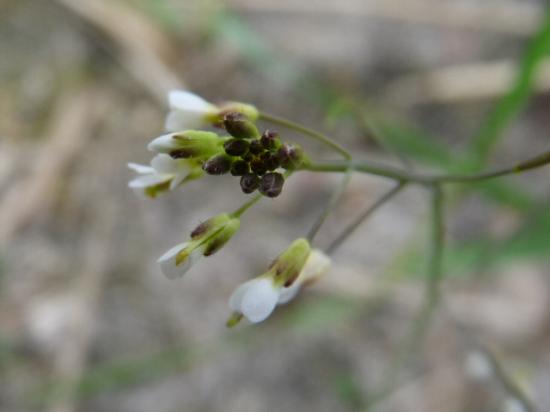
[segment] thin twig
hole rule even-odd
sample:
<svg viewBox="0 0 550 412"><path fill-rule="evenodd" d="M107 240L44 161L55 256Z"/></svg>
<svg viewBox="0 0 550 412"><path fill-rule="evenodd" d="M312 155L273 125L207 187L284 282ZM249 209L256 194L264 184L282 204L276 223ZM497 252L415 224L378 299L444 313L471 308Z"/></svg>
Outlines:
<svg viewBox="0 0 550 412"><path fill-rule="evenodd" d="M370 217L375 211L398 193L406 186L406 182L399 182L395 187L390 190L381 197L373 204L368 207L338 235L334 241L329 246L326 250L326 254L332 254L340 247L342 243L354 233L360 225Z"/></svg>

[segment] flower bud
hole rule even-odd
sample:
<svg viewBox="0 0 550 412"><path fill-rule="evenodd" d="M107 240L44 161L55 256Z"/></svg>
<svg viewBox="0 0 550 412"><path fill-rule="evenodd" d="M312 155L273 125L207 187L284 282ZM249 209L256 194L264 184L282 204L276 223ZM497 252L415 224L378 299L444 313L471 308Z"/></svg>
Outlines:
<svg viewBox="0 0 550 412"><path fill-rule="evenodd" d="M253 192L258 188L260 184L260 180L258 176L254 174L250 173L245 173L242 177L240 181L240 185L243 192L247 194L249 194Z"/></svg>
<svg viewBox="0 0 550 412"><path fill-rule="evenodd" d="M204 163L202 167L205 172L212 175L219 175L224 174L230 171L232 164L232 160L230 156L224 154L220 154L214 156L210 158Z"/></svg>
<svg viewBox="0 0 550 412"><path fill-rule="evenodd" d="M277 172L271 172L262 176L259 187L259 191L265 196L272 198L277 197L281 193L284 183L284 179L283 175Z"/></svg>
<svg viewBox="0 0 550 412"><path fill-rule="evenodd" d="M244 114L237 112L229 112L224 115L223 122L225 128L228 133L232 136L236 138L243 139L248 139L255 138L259 136L258 130L252 121L249 120Z"/></svg>
<svg viewBox="0 0 550 412"><path fill-rule="evenodd" d="M248 152L249 144L248 140L234 138L228 140L224 143L224 147L225 151L228 155L235 156L240 156L244 155Z"/></svg>
<svg viewBox="0 0 550 412"><path fill-rule="evenodd" d="M260 139L260 141L263 147L267 150L273 150L278 148L281 144L278 133L274 131L266 130L262 135Z"/></svg>
<svg viewBox="0 0 550 412"><path fill-rule="evenodd" d="M259 139L257 139L250 141L250 143L249 150L251 154L256 155L260 154L264 152L264 149Z"/></svg>
<svg viewBox="0 0 550 412"><path fill-rule="evenodd" d="M205 242L205 246L203 254L205 256L209 256L213 254L222 248L231 238L238 230L240 226L240 220L237 218L231 218L223 227L223 228Z"/></svg>
<svg viewBox="0 0 550 412"><path fill-rule="evenodd" d="M189 130L184 132L172 133L163 135L151 141L148 146L149 150L159 153L165 153L170 155L174 158L207 158L218 152L222 141L215 133L200 131Z"/></svg>
<svg viewBox="0 0 550 412"><path fill-rule="evenodd" d="M257 174L258 175L262 175L267 172L267 168L263 161L259 158L256 158L250 162L250 167L253 173Z"/></svg>
<svg viewBox="0 0 550 412"><path fill-rule="evenodd" d="M276 284L288 287L295 281L304 267L311 250L309 242L304 238L299 238L292 243L272 264L267 273L272 276Z"/></svg>
<svg viewBox="0 0 550 412"><path fill-rule="evenodd" d="M274 170L280 166L280 160L276 153L266 152L259 156L267 170L271 171Z"/></svg>
<svg viewBox="0 0 550 412"><path fill-rule="evenodd" d="M233 163L230 171L233 176L242 176L250 172L249 166L247 162L243 160L237 160L233 162Z"/></svg>
<svg viewBox="0 0 550 412"><path fill-rule="evenodd" d="M228 113L233 112L237 112L247 117L250 121L254 122L259 118L259 113L257 109L252 105L239 102L228 102L221 105L219 114L223 116Z"/></svg>
<svg viewBox="0 0 550 412"><path fill-rule="evenodd" d="M282 167L288 170L294 170L302 164L303 160L303 151L300 146L296 145L283 144L280 148L278 152L278 156Z"/></svg>

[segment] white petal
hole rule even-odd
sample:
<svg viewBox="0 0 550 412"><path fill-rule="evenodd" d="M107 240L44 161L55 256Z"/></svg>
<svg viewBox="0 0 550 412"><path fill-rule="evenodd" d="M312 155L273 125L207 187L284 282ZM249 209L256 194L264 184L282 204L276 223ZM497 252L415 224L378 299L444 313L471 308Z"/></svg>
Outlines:
<svg viewBox="0 0 550 412"><path fill-rule="evenodd" d="M277 304L286 304L296 296L301 288L301 284L296 281L289 287L283 287L280 292L279 297Z"/></svg>
<svg viewBox="0 0 550 412"><path fill-rule="evenodd" d="M143 175L138 177L134 179L129 182L128 186L133 189L146 189L144 188L155 186L159 184L164 183L173 177L169 175L153 174L148 175Z"/></svg>
<svg viewBox="0 0 550 412"><path fill-rule="evenodd" d="M176 139L173 138L174 134L170 133L158 137L152 140L147 146L148 150L155 152L162 153L167 153L175 149L178 147Z"/></svg>
<svg viewBox="0 0 550 412"><path fill-rule="evenodd" d="M234 311L240 312L241 308L242 300L244 296L250 285L257 281L257 279L252 279L238 286L234 291L231 296L229 300L229 307Z"/></svg>
<svg viewBox="0 0 550 412"><path fill-rule="evenodd" d="M154 173L154 169L152 167L138 164L134 163L128 163L127 166L132 170L139 174L149 174Z"/></svg>
<svg viewBox="0 0 550 412"><path fill-rule="evenodd" d="M240 311L250 322L255 323L265 320L273 311L277 303L279 295L279 289L274 286L272 280L268 278L255 279L255 282L249 285L242 298Z"/></svg>
<svg viewBox="0 0 550 412"><path fill-rule="evenodd" d="M186 111L178 110L173 110L168 113L165 122L165 130L171 132L175 132L192 129L199 129L205 126L205 113L201 112Z"/></svg>
<svg viewBox="0 0 550 412"><path fill-rule="evenodd" d="M151 165L155 171L161 174L173 174L177 167L177 160L172 158L169 154L160 153L155 156L151 161Z"/></svg>
<svg viewBox="0 0 550 412"><path fill-rule="evenodd" d="M165 276L171 279L183 276L198 260L202 255L202 251L198 248L194 249L185 260L178 265L176 265L176 256L190 244L186 242L175 246L169 250L158 259L158 264L160 262L161 270Z"/></svg>
<svg viewBox="0 0 550 412"><path fill-rule="evenodd" d="M172 190L176 189L185 179L188 175L188 173L189 172L186 171L182 172L175 174L170 184L170 185L169 189Z"/></svg>
<svg viewBox="0 0 550 412"><path fill-rule="evenodd" d="M301 283L309 281L314 279L322 275L330 269L331 259L325 254L321 251L317 249L313 249L309 255L303 268L297 280Z"/></svg>
<svg viewBox="0 0 550 412"><path fill-rule="evenodd" d="M187 91L179 90L173 90L168 93L168 98L169 104L172 109L177 109L185 111L206 112L213 110L215 110L215 106L214 106L199 96L193 93Z"/></svg>

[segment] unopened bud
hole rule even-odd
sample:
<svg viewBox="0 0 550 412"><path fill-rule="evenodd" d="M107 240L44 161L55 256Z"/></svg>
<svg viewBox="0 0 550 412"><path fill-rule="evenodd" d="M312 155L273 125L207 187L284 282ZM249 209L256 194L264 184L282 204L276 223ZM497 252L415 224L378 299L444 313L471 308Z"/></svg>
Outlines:
<svg viewBox="0 0 550 412"><path fill-rule="evenodd" d="M243 160L237 160L233 163L230 171L233 176L242 176L249 172L250 170L249 166L247 162Z"/></svg>
<svg viewBox="0 0 550 412"><path fill-rule="evenodd" d="M263 161L259 158L256 158L250 162L250 167L252 171L253 172L258 175L262 175L267 172L267 168Z"/></svg>
<svg viewBox="0 0 550 412"><path fill-rule="evenodd" d="M249 120L244 114L237 112L229 112L224 115L223 122L225 128L228 133L232 136L236 138L243 139L248 139L255 138L259 136L258 130L252 121Z"/></svg>
<svg viewBox="0 0 550 412"><path fill-rule="evenodd" d="M264 149L259 139L255 139L250 142L249 150L251 154L256 155L260 154L264 152Z"/></svg>
<svg viewBox="0 0 550 412"><path fill-rule="evenodd" d="M236 233L240 226L240 220L237 218L233 218L224 225L222 229L206 241L205 248L203 254L205 256L209 256L213 254L219 250L230 240L232 236Z"/></svg>
<svg viewBox="0 0 550 412"><path fill-rule="evenodd" d="M278 152L278 156L282 167L288 170L292 170L295 169L301 165L303 161L303 151L300 146L296 145L283 144L280 148Z"/></svg>
<svg viewBox="0 0 550 412"><path fill-rule="evenodd" d="M282 174L275 172L271 172L266 174L262 177L260 182L259 191L265 196L272 198L277 197L281 193L284 183L284 178Z"/></svg>
<svg viewBox="0 0 550 412"><path fill-rule="evenodd" d="M224 147L225 151L228 155L235 156L240 156L244 155L248 152L249 144L248 140L234 138L228 140L224 143Z"/></svg>
<svg viewBox="0 0 550 412"><path fill-rule="evenodd" d="M278 133L274 131L266 130L262 135L260 139L260 141L262 145L265 149L270 150L277 149L280 145L281 144Z"/></svg>
<svg viewBox="0 0 550 412"><path fill-rule="evenodd" d="M257 175L250 173L246 173L248 174L243 175L240 181L240 185L243 192L247 194L254 192L259 186L260 184L260 179Z"/></svg>
<svg viewBox="0 0 550 412"><path fill-rule="evenodd" d="M205 162L202 167L205 172L212 175L219 175L224 174L230 171L232 164L232 160L229 156L222 154L211 157Z"/></svg>
<svg viewBox="0 0 550 412"><path fill-rule="evenodd" d="M271 171L276 169L276 168L280 166L280 161L278 155L274 153L268 152L264 152L260 157L267 170Z"/></svg>

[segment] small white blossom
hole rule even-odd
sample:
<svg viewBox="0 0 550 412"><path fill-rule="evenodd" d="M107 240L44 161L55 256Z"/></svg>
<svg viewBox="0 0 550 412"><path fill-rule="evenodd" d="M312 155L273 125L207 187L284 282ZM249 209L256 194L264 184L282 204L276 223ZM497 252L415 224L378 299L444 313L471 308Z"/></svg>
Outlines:
<svg viewBox="0 0 550 412"><path fill-rule="evenodd" d="M270 272L242 284L234 291L229 300L230 309L234 310L234 315L227 324L232 325L238 322L239 317L235 315L242 315L248 319L251 323L257 323L266 319L273 311L277 305L284 304L294 298L302 287L317 279L329 269L330 265L330 260L324 253L319 250L313 250L309 255L303 267L298 276L289 287L285 287L281 283L276 281Z"/></svg>
<svg viewBox="0 0 550 412"><path fill-rule="evenodd" d="M199 96L190 92L181 90L173 90L168 93L168 101L171 109L165 121L165 130L173 132L189 129L198 129L211 123L209 119L216 115L219 110L216 106L208 102Z"/></svg>
<svg viewBox="0 0 550 412"><path fill-rule="evenodd" d="M161 270L166 277L173 279L183 276L201 257L203 254L203 248L199 247L192 248L191 242L185 242L175 246L169 250L158 259L158 263L160 264ZM181 259L182 254L186 254L188 256L178 263L178 255Z"/></svg>
<svg viewBox="0 0 550 412"><path fill-rule="evenodd" d="M486 354L478 350L473 350L467 354L465 361L465 371L468 376L474 379L479 380L486 380L490 378L493 373L493 366L490 360Z"/></svg>
<svg viewBox="0 0 550 412"><path fill-rule="evenodd" d="M230 298L229 303L230 308L235 312L242 313L251 323L257 323L266 319L273 311L278 301L280 294L280 287L275 286L273 280L267 277L262 277L250 280L240 285L234 292Z"/></svg>
<svg viewBox="0 0 550 412"><path fill-rule="evenodd" d="M222 248L238 230L240 225L240 219L226 214L220 214L200 224L191 234L191 239L187 242L181 243L175 246L162 255L158 260L162 271L165 276L171 279L183 276L202 256L210 256Z"/></svg>
<svg viewBox="0 0 550 412"><path fill-rule="evenodd" d="M167 190L173 190L182 183L192 170L192 167L187 159L174 159L165 154L157 154L151 161L150 166L146 166L129 162L128 167L140 175L129 182L128 186L137 192L152 196L154 197L158 191Z"/></svg>

